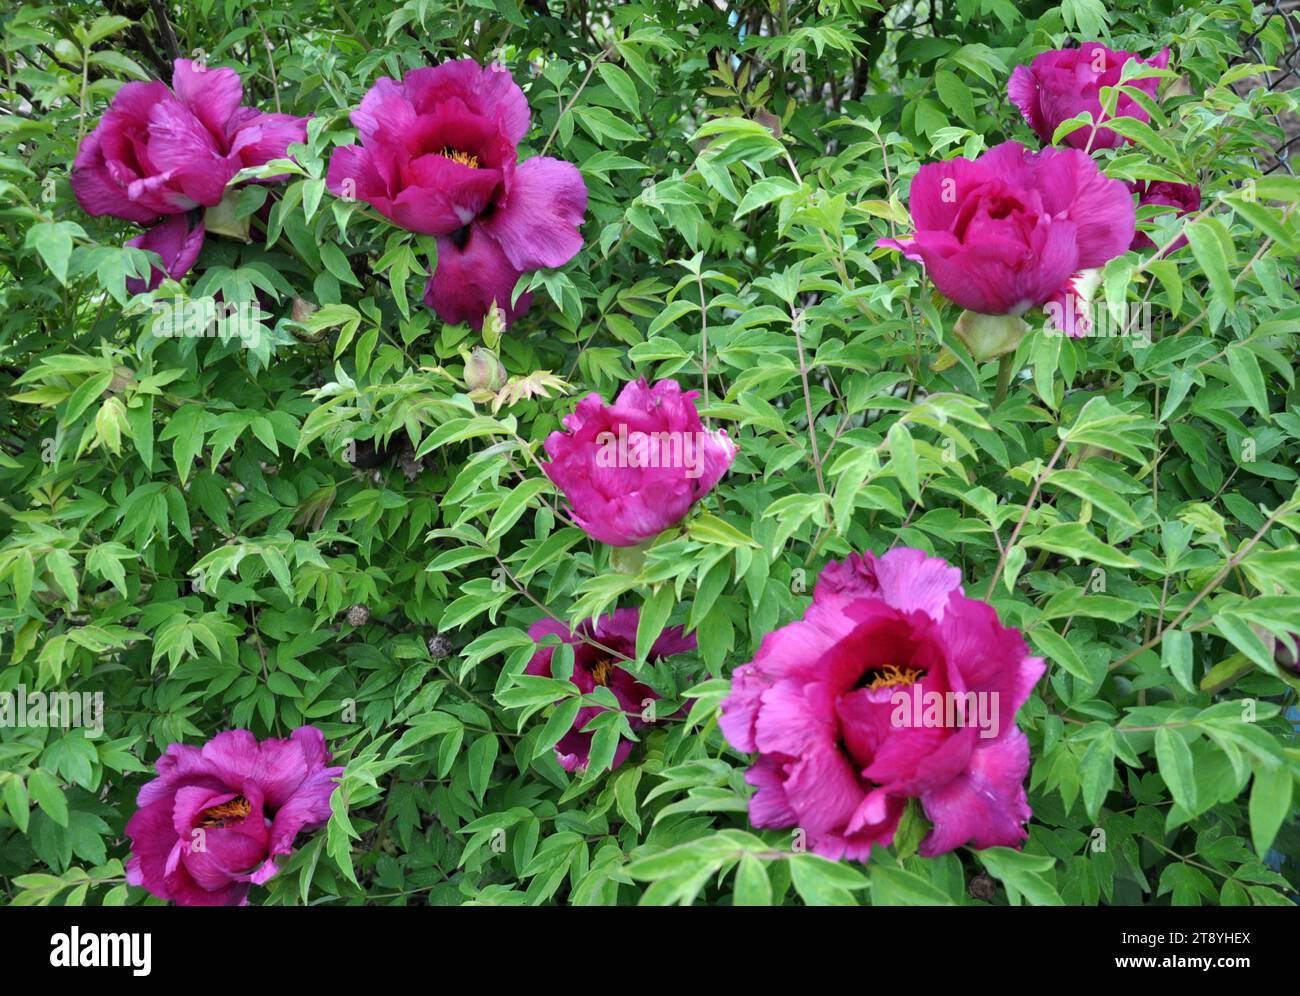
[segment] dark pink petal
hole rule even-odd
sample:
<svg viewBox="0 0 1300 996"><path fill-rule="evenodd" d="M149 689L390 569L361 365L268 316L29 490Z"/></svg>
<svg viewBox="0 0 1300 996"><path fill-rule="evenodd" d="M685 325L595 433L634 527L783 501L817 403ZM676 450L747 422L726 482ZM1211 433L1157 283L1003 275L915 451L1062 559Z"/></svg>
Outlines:
<svg viewBox="0 0 1300 996"><path fill-rule="evenodd" d="M1077 150L1046 149L1038 155L1034 168L1036 188L1042 193L1044 208L1054 216L1067 218L1074 223L1078 257L1077 269L1097 268L1127 251L1135 231L1135 206L1126 184L1103 175L1090 157Z"/></svg>
<svg viewBox="0 0 1300 996"><path fill-rule="evenodd" d="M127 862L127 882L144 888L154 895L164 899L170 898L166 889L165 874L169 856L178 845L179 839L172 825L170 797L156 799L141 806L133 813L126 826L126 834L131 840L131 855Z"/></svg>
<svg viewBox="0 0 1300 996"><path fill-rule="evenodd" d="M214 136L190 110L176 100L156 104L150 113L149 152L156 170L169 175L169 186L178 189L196 203L211 206L219 202L229 181L238 171L238 164L227 157Z"/></svg>
<svg viewBox="0 0 1300 996"><path fill-rule="evenodd" d="M270 855L289 854L299 833L316 829L323 825L331 815L330 799L344 770L343 766L316 768L294 791L276 812L270 829L269 850ZM265 878L257 880L260 884Z"/></svg>
<svg viewBox="0 0 1300 996"><path fill-rule="evenodd" d="M945 853L965 844L978 848L998 846L1017 846L1028 837L1023 825L1032 816L1023 784L1029 768L1029 745L1025 735L1015 727L996 740L983 740L972 754L970 766L965 774L922 796L923 807L934 828L920 846L920 853L927 857Z"/></svg>
<svg viewBox="0 0 1300 996"><path fill-rule="evenodd" d="M435 67L418 69L406 74L403 82L406 94L418 113L428 113L447 99L460 99L476 113L489 117L496 122L504 138L516 146L528 132L530 114L527 100L507 69L496 65L481 66L472 59L468 58L441 64Z"/></svg>
<svg viewBox="0 0 1300 996"><path fill-rule="evenodd" d="M798 816L797 826L807 831L812 840L829 835L842 835L867 793L852 765L843 752L829 745L815 747L787 766L788 776L785 782L786 796Z"/></svg>
<svg viewBox="0 0 1300 996"><path fill-rule="evenodd" d="M1028 245L997 239L962 247L954 245L950 237L940 233L918 232L911 246L922 258L927 274L941 293L960 306L982 314L1019 314L1048 300L1079 267L1074 225L1069 222L1042 225Z"/></svg>
<svg viewBox="0 0 1300 996"><path fill-rule="evenodd" d="M146 152L149 116L156 104L176 101L163 83L130 82L121 87L99 125L83 140L74 164L72 178L73 190L84 209L92 215L110 215L142 223L152 222L161 214L187 209L193 206L177 193L142 197L132 196L131 185L143 176L155 172Z"/></svg>
<svg viewBox="0 0 1300 996"><path fill-rule="evenodd" d="M531 293L525 293L516 304L512 303L512 292L520 274L510 263L495 240L477 225L470 225L463 245L458 246L453 238L446 236L438 238L438 261L436 269L426 286L424 301L447 324L467 323L472 326L480 325L494 303L503 310L507 326L527 311L532 299Z"/></svg>
<svg viewBox="0 0 1300 996"><path fill-rule="evenodd" d="M790 804L784 788L785 774L780 763L766 757L760 757L745 775L746 782L757 787L758 791L751 797L749 804L750 821L756 828L779 828L793 826L799 818Z"/></svg>
<svg viewBox="0 0 1300 996"><path fill-rule="evenodd" d="M571 163L544 157L537 157L520 164L515 171L511 186L493 214L483 224L495 236L513 265L521 271L562 266L575 256L582 247L583 239L579 232L587 207L587 190L581 174Z"/></svg>
<svg viewBox="0 0 1300 996"><path fill-rule="evenodd" d="M819 576L814 592L815 602L835 596L844 597L879 596L890 606L904 612L919 611L940 620L952 594L962 594L960 571L943 560L918 549L899 547L880 556L851 554L843 563L829 562Z"/></svg>
<svg viewBox="0 0 1300 996"><path fill-rule="evenodd" d="M276 159L289 158L288 149L289 144L306 142L308 118L284 114L267 113L255 115L235 131L231 140L231 149L237 152L241 168L255 167ZM265 182L271 182L279 177L269 177Z"/></svg>
<svg viewBox="0 0 1300 996"><path fill-rule="evenodd" d="M214 136L225 135L227 123L238 108L242 99L242 83L239 74L228 68L206 68L187 59L177 59L174 63L172 86L176 96Z"/></svg>
<svg viewBox="0 0 1300 996"><path fill-rule="evenodd" d="M194 880L183 861L178 848L169 862L165 878L166 893L159 896L173 901L179 906L246 906L249 885L246 881L231 879L225 887L212 890L206 889Z"/></svg>
<svg viewBox="0 0 1300 996"><path fill-rule="evenodd" d="M912 180L908 202L914 225L919 230L948 231L954 223L961 205L970 193L993 178L983 159L973 160L958 158L923 165Z"/></svg>
<svg viewBox="0 0 1300 996"><path fill-rule="evenodd" d="M392 218L392 201L372 159L370 152L359 146L344 146L333 149L328 169L326 187L333 195L349 200L367 202L386 217Z"/></svg>
<svg viewBox="0 0 1300 996"><path fill-rule="evenodd" d="M719 726L729 743L738 750L745 752L756 751L754 730L763 695L773 682L751 663L742 665L733 671L731 692L721 703Z"/></svg>
<svg viewBox="0 0 1300 996"><path fill-rule="evenodd" d="M408 230L427 235L446 236L471 223L488 205L501 180L501 171L494 169L481 169L464 166L440 154L428 154L410 162L404 173L405 186L392 201L390 219Z"/></svg>
<svg viewBox="0 0 1300 996"><path fill-rule="evenodd" d="M126 284L128 291L133 294L156 289L166 276L178 280L190 271L202 248L205 240L205 227L201 216L196 218L192 228L188 215L179 214L170 216L141 235L129 240L125 245L157 253L161 258L164 268L153 267L148 282L128 277Z"/></svg>
<svg viewBox="0 0 1300 996"><path fill-rule="evenodd" d="M1144 182L1128 184L1130 191L1138 195L1138 208L1156 206L1173 208L1177 218L1200 211L1201 203L1201 191L1198 185L1163 182ZM1155 249L1157 244L1144 232L1137 231L1131 244L1131 249ZM1185 235L1177 238L1167 249L1167 254L1176 251L1188 243Z"/></svg>
<svg viewBox="0 0 1300 996"><path fill-rule="evenodd" d="M135 202L129 196L125 187L117 181L104 157L100 143L99 128L83 140L74 163L71 179L73 192L82 208L92 216L109 215L140 223L150 223L157 219L158 213L146 205Z"/></svg>
<svg viewBox="0 0 1300 996"><path fill-rule="evenodd" d="M1008 82L1008 95L1013 104L1019 109L1026 122L1043 142L1050 142L1052 137L1052 129L1047 126L1039 102L1038 85L1030 68L1026 66L1017 66L1013 71Z"/></svg>
<svg viewBox="0 0 1300 996"><path fill-rule="evenodd" d="M400 140L416 123L416 112L406 95L402 84L387 77L380 77L365 94L358 108L350 113L350 120L357 129L364 144L368 145L375 140L385 136L394 141Z"/></svg>
<svg viewBox="0 0 1300 996"><path fill-rule="evenodd" d="M1077 290L1077 277L1071 277L1062 287L1043 307L1051 328L1072 338L1081 338L1087 335L1092 326L1089 301Z"/></svg>

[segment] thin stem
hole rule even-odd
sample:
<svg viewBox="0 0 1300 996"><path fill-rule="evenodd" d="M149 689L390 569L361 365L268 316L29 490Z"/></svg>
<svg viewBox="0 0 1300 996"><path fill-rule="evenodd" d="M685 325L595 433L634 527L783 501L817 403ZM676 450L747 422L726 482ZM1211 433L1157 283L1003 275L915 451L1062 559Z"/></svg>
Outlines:
<svg viewBox="0 0 1300 996"><path fill-rule="evenodd" d="M826 491L822 471L822 467L811 403L808 373L808 368L806 363L801 334L802 314L794 315L792 326L795 335L806 415L813 462L820 493L825 497Z"/></svg>
<svg viewBox="0 0 1300 996"><path fill-rule="evenodd" d="M1066 443L1063 439L1046 466L1036 479L1022 514L1004 548L985 594L986 601L991 598L1005 566L1008 557L1027 519L1045 480L1050 474L1065 449Z"/></svg>
<svg viewBox="0 0 1300 996"><path fill-rule="evenodd" d="M1014 365L1015 353L1009 353L1002 356L999 361L996 386L992 406L995 410L1002 404L1007 395L1012 377L1015 370Z"/></svg>
<svg viewBox="0 0 1300 996"><path fill-rule="evenodd" d="M1108 670L1114 670L1145 652L1157 646L1168 632L1174 629L1212 592L1223 582L1250 553L1264 535L1282 515L1287 514L1291 509L1290 503L1283 503L1269 516L1261 527L1224 565L1211 581L1201 589L1187 606L1154 636L1135 650L1111 664Z"/></svg>

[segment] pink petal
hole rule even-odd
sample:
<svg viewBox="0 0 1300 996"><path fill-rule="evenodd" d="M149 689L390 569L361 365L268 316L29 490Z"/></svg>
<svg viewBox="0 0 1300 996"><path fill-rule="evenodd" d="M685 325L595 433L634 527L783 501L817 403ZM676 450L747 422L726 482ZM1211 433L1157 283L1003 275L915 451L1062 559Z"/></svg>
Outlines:
<svg viewBox="0 0 1300 996"><path fill-rule="evenodd" d="M228 159L219 147L216 138L188 108L176 101L156 104L150 113L149 140L150 157L158 171L172 175L171 182L196 203L211 206L219 202L224 194L227 183L238 171L238 164Z"/></svg>
<svg viewBox="0 0 1300 996"><path fill-rule="evenodd" d="M579 232L587 207L587 190L581 172L570 163L546 157L537 157L518 165L506 196L483 224L500 244L511 264L521 271L562 266L575 256L584 244Z"/></svg>
<svg viewBox="0 0 1300 996"><path fill-rule="evenodd" d="M472 59L467 58L442 64L435 67L418 69L406 74L403 81L407 95L418 112L425 113L449 98L461 99L475 112L491 117L498 125L503 136L513 144L518 144L528 132L530 115L527 99L508 71L497 65L481 66Z"/></svg>
<svg viewBox="0 0 1300 996"><path fill-rule="evenodd" d="M228 68L206 68L186 59L177 59L174 63L172 86L177 98L200 120L213 136L224 135L228 121L239 107L242 99L242 83L239 74Z"/></svg>
<svg viewBox="0 0 1300 996"><path fill-rule="evenodd" d="M205 227L201 217L197 218L192 229L187 215L179 214L170 216L141 235L129 240L125 245L157 253L162 258L163 270L153 266L148 282L128 277L126 284L128 291L133 294L156 289L167 276L178 280L190 271L202 248L205 240Z"/></svg>
<svg viewBox="0 0 1300 996"><path fill-rule="evenodd" d="M922 797L923 807L934 828L920 846L920 853L927 857L945 853L965 844L978 848L997 846L1017 846L1028 837L1023 825L1032 815L1022 783L1029 770L1029 747L1027 737L1019 730L1013 727L1007 734L993 741L983 741L972 754L968 772Z"/></svg>
<svg viewBox="0 0 1300 996"><path fill-rule="evenodd" d="M525 293L516 304L512 304L512 292L520 274L510 263L495 240L478 225L470 225L463 245L458 247L450 236L438 238L438 261L436 270L426 286L425 302L447 324L467 323L472 326L480 325L494 302L504 313L508 325L528 310L533 295Z"/></svg>

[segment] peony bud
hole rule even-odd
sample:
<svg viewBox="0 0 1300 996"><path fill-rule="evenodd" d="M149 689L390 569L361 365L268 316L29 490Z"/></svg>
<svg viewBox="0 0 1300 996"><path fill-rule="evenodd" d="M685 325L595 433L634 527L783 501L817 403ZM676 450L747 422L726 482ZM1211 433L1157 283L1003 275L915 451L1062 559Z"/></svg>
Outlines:
<svg viewBox="0 0 1300 996"><path fill-rule="evenodd" d="M974 359L981 362L1014 352L1030 327L1017 315L986 315L965 310L955 324L955 333L966 346Z"/></svg>
<svg viewBox="0 0 1300 996"><path fill-rule="evenodd" d="M236 217L238 194L227 193L218 203L207 208L204 215L204 226L207 232L222 235L245 242L250 242L250 217L246 215L242 217Z"/></svg>
<svg viewBox="0 0 1300 996"><path fill-rule="evenodd" d="M466 385L473 391L489 391L495 393L505 385L508 373L497 356L485 348L476 345L466 363L464 376Z"/></svg>

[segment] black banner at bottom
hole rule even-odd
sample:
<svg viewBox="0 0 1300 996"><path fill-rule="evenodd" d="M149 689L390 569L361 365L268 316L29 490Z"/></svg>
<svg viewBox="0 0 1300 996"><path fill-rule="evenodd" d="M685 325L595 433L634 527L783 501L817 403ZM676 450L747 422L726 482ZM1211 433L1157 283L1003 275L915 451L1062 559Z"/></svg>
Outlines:
<svg viewBox="0 0 1300 996"><path fill-rule="evenodd" d="M499 912L462 908L416 914L359 908L184 910L167 907L98 908L10 908L0 919L6 975L77 973L84 983L109 979L132 988L161 982L212 983L213 977L254 972L260 983L376 984L405 960L426 967L433 957L465 970L537 972L540 965L555 971L575 957L585 973L608 958L612 967L638 948L649 966L671 963L676 953L700 967L712 943L726 944L717 969L733 983L736 964L762 969L781 935L794 942L789 957L807 958L809 945L861 931L873 957L906 958L911 937L946 975L963 963L986 966L993 957L1023 980L1115 976L1127 974L1194 973L1228 983L1232 973L1285 970L1293 963L1291 918L1260 908L1005 909L1001 913L909 908L782 912L769 922L758 913L677 911L673 925L646 912L575 909ZM883 951L878 944L885 937L894 938ZM566 938L584 938L576 948Z"/></svg>

